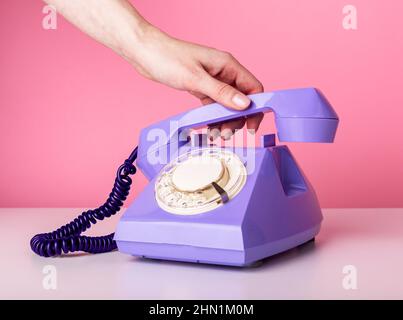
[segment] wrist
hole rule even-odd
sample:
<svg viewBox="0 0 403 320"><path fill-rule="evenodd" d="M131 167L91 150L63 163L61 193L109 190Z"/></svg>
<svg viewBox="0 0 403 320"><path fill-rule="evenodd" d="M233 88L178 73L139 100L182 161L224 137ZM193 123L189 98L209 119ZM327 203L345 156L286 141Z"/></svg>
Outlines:
<svg viewBox="0 0 403 320"><path fill-rule="evenodd" d="M144 43L149 36L150 32L154 29L156 29L154 26L144 19L140 19L142 20L137 21L135 26L133 28L133 33L134 39L133 44L135 47L140 46Z"/></svg>
<svg viewBox="0 0 403 320"><path fill-rule="evenodd" d="M161 31L148 22L144 20L137 23L135 27L132 30L132 36L128 40L127 44L123 47L120 48L121 54L129 63L135 66L141 59L146 53L147 47L152 43L154 39L158 37L157 33L161 33Z"/></svg>

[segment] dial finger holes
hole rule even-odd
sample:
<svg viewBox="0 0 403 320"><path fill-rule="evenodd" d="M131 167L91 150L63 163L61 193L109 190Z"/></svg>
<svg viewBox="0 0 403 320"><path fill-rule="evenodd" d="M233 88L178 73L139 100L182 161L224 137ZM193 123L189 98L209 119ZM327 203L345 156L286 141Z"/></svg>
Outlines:
<svg viewBox="0 0 403 320"><path fill-rule="evenodd" d="M170 213L184 215L189 215L198 214L212 210L223 204L222 197L213 186L214 183L224 190L230 200L241 191L246 181L246 169L239 157L232 152L224 149L214 148L206 148L204 149L196 149L182 155L163 168L156 180L155 190L155 194L158 205L164 210Z"/></svg>

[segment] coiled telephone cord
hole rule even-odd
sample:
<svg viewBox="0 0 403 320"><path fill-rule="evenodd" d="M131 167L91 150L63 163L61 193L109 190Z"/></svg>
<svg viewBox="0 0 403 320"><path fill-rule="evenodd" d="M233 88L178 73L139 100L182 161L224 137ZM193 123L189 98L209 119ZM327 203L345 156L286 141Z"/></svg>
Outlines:
<svg viewBox="0 0 403 320"><path fill-rule="evenodd" d="M116 214L121 208L129 193L132 182L130 175L136 174L136 168L133 164L137 157L137 146L125 162L118 168L113 188L108 198L104 204L95 209L86 211L69 223L52 232L39 234L35 235L30 242L31 249L37 254L44 257L50 257L60 255L64 253L80 251L91 253L102 253L112 251L118 247L113 239L114 233L104 236L92 237L80 235L98 221Z"/></svg>

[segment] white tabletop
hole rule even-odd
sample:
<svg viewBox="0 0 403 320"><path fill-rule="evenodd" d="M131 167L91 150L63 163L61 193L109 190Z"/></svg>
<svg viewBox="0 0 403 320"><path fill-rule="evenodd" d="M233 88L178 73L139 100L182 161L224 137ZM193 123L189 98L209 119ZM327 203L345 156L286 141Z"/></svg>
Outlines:
<svg viewBox="0 0 403 320"><path fill-rule="evenodd" d="M29 240L35 233L49 231L66 222L67 217L74 217L82 211L78 209L0 209L0 245L1 255L0 278L0 299L7 299L81 299L85 298L106 299L290 299L359 299L385 298L394 299L403 299L403 209L324 209L324 223L314 245L308 245L299 250L295 249L265 260L258 268L238 268L140 259L115 252L96 255L78 254L62 257L45 259L34 255L29 249ZM114 217L97 224L89 234L102 234L112 231L119 217ZM55 289L46 286L50 273L55 276L51 281ZM351 289L354 285L356 279L356 289Z"/></svg>

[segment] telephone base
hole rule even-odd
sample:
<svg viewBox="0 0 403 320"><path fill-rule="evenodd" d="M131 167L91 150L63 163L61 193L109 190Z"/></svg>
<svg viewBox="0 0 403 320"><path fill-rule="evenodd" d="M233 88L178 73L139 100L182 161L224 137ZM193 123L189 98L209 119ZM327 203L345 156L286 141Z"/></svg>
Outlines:
<svg viewBox="0 0 403 320"><path fill-rule="evenodd" d="M298 234L279 240L262 245L242 250L232 250L213 248L207 248L184 245L178 245L158 243L147 243L123 241L118 241L119 251L130 254L134 256L150 259L175 261L197 263L244 267L251 266L256 262L266 258L293 248L302 246L313 241L315 236L319 233L320 227L320 223L312 228Z"/></svg>
<svg viewBox="0 0 403 320"><path fill-rule="evenodd" d="M211 211L194 215L181 215L169 213L161 209L155 199L154 179L150 182L132 205L126 210L117 227L114 238L120 251L132 255L158 259L238 266L243 266L298 246L314 238L319 231L322 218L319 202L311 185L293 158L287 146L275 146L268 148L256 148L248 151L253 152L254 170L249 173L244 186L239 195ZM245 162L247 161L245 149L235 147L234 151Z"/></svg>

